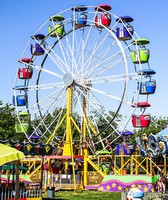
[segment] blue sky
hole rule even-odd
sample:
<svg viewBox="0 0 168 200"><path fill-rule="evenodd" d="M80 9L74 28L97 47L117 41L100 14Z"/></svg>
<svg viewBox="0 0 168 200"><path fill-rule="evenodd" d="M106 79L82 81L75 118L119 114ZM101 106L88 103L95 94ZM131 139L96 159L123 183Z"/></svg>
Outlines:
<svg viewBox="0 0 168 200"><path fill-rule="evenodd" d="M48 0L6 0L1 2L0 11L0 42L1 46L0 51L0 67L1 71L0 86L0 99L5 103L12 103L13 88L16 75L18 61L22 54L32 34L51 16L72 6L79 5L91 5L108 4L112 6L112 12L118 16L128 15L134 18L133 26L140 37L144 37L150 40L149 48L151 53L150 60L150 67L156 71L155 78L157 82L157 86L155 94L150 96L149 101L151 106L147 111L154 116L168 116L167 99L168 101L168 63L167 65L168 52L167 48L168 44L167 38L168 30L167 14L168 6L168 1L164 0L154 0L150 1L144 0L139 1L131 0L118 0L114 1L108 0L104 1L100 0L96 0L92 1L88 0Z"/></svg>

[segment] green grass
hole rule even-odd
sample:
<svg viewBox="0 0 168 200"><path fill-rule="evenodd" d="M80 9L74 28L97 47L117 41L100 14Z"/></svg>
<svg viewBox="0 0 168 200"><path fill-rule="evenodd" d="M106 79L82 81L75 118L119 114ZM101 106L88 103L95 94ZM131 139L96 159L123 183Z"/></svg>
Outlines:
<svg viewBox="0 0 168 200"><path fill-rule="evenodd" d="M62 200L120 200L121 198L121 193L106 192L92 191L62 191L58 191L60 192L56 192L53 199ZM47 198L47 194L46 192L43 196L44 198L42 199L47 200L52 200L49 198Z"/></svg>

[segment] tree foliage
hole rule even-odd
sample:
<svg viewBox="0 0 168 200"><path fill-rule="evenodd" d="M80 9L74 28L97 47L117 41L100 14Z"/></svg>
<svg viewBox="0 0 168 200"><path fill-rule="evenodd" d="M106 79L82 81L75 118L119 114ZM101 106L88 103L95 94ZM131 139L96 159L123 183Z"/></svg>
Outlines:
<svg viewBox="0 0 168 200"><path fill-rule="evenodd" d="M136 134L134 135L139 136L144 133L148 135L151 134L155 135L156 134L160 132L161 130L165 129L168 125L168 117L161 117L161 115L158 119L156 116L152 117L151 118L150 126L147 128L142 128L137 131L135 131Z"/></svg>
<svg viewBox="0 0 168 200"><path fill-rule="evenodd" d="M64 119L64 116L66 115L66 109L58 108L54 110L53 113L51 113L47 112L42 118L35 118L32 123L41 130L42 133L46 132L45 134L46 138L49 138L52 133L56 131L55 135L61 140L63 138L65 138L66 128L66 118ZM73 123L71 123L72 127L73 139L75 139L79 141L79 133L76 128L75 128ZM80 127L80 120L81 120L78 114L77 113L73 113L71 116L78 127ZM45 119L44 123L41 123L43 118ZM62 122L60 125L60 122L61 120ZM54 142L54 138L53 136L53 140ZM46 142L47 140L43 141ZM62 120L63 118L64 120L63 121ZM39 125L40 123L40 127Z"/></svg>
<svg viewBox="0 0 168 200"><path fill-rule="evenodd" d="M15 130L16 115L15 114L14 109L11 104L2 105L4 104L1 100L0 102L0 140L8 140L6 139L16 140L23 139L25 135L16 133ZM135 134L134 135L139 137L142 133L146 133L148 135L152 133L154 135L158 133L162 130L168 126L168 117L161 117L161 115L158 119L156 116L152 117L151 118L151 122L149 127L147 128L142 128L138 130L134 130ZM105 137L111 133L116 126L117 126L115 122L112 123L112 126L109 126L106 130L106 126L108 126L108 122L101 116L99 116L97 112L93 113L92 112L92 117L97 119L97 124L100 134L101 132L102 137ZM60 111L61 108L57 108L52 114L50 113L46 113L47 117L45 116L47 120L45 121L45 125L49 127L53 132L56 126L56 124L55 123L51 124L51 123L56 117ZM56 135L61 138L62 138L66 130L66 121L64 121L59 128ZM77 113L76 113L72 116L77 126L81 127L81 120ZM75 140L79 140L79 136L80 134L73 124L72 125L73 133L73 137ZM34 125L38 125L40 119L34 119L34 122L33 120ZM120 121L120 120L122 116L118 115L117 115L115 119L115 121ZM59 117L61 118L66 114L66 110L63 110L62 115ZM111 111L109 111L111 116L115 116L115 113ZM43 132L45 129L45 127L41 127L44 125L42 124L40 128ZM48 137L49 137L51 133L48 133ZM130 139L133 141L134 139L135 138Z"/></svg>
<svg viewBox="0 0 168 200"><path fill-rule="evenodd" d="M3 103L4 102L0 101L0 138L1 140L5 140L10 138L14 138L18 136L16 135L15 131L15 119L14 108L12 108L10 104L3 105Z"/></svg>

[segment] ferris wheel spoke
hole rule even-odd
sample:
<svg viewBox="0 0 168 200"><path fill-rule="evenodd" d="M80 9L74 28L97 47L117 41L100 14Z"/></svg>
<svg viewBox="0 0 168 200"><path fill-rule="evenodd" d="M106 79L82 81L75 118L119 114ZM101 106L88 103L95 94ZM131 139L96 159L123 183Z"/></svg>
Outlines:
<svg viewBox="0 0 168 200"><path fill-rule="evenodd" d="M68 67L67 63L63 61L59 55L52 49L54 48L48 45L46 46L48 46L48 50L45 50L46 53L55 64L64 74L65 72L66 71Z"/></svg>
<svg viewBox="0 0 168 200"><path fill-rule="evenodd" d="M67 55L69 59L69 67L70 65L69 69L69 73L70 71L73 75L74 73L74 71L77 70L78 66L77 68L77 60L75 59L76 51L75 53L73 47L76 43L77 47L80 45L80 41L78 45L77 41L75 44L75 33L73 33L73 35L72 44L73 42L72 46L69 40L68 35L67 33L65 37L68 49L67 51Z"/></svg>
<svg viewBox="0 0 168 200"><path fill-rule="evenodd" d="M141 78L139 77L137 77L137 73L129 73L128 75L126 74L115 75L107 76L99 76L91 79L93 86L94 84L105 83L109 83L119 81L125 81L126 79L133 80L137 80Z"/></svg>
<svg viewBox="0 0 168 200"><path fill-rule="evenodd" d="M84 69L84 59L88 54L90 51L87 45L89 41L90 36L92 32L93 27L92 25L88 27L88 25L87 28L89 28L89 29L86 36L84 34L84 28L83 31L82 46L81 55L79 55L79 60L78 58L79 64L81 60L82 61L81 70L80 69L75 71L79 73L76 74L78 74L82 72L83 75ZM89 45L90 47L90 49L92 45L93 47L94 42ZM88 48L87 50L86 52L86 48ZM85 36L85 41L84 39Z"/></svg>
<svg viewBox="0 0 168 200"><path fill-rule="evenodd" d="M31 111L33 113L31 114L35 116L40 112L40 115L45 112L47 111L45 110L50 110L51 112L51 105L53 109L54 105L56 105L56 103L59 99L63 99L59 97L55 100L57 101L54 101L54 98L50 95L48 95L48 96L39 101L34 104L33 104L27 108L27 111ZM40 105L40 111L39 109L39 103ZM51 99L53 100L51 102L50 98ZM48 100L50 100L50 101L49 103Z"/></svg>
<svg viewBox="0 0 168 200"><path fill-rule="evenodd" d="M47 127L48 130L51 130L51 134L53 134L55 130L58 126L60 122L63 117L64 113L63 114L63 109L60 109L59 112L55 118L53 118L53 119ZM42 119L44 123L42 124L46 124L46 120L47 121L49 120L44 118ZM57 137L56 134L54 134L54 138L57 138L55 139L59 140L61 139ZM47 116L50 117L50 116L51 115ZM53 126L54 128L55 129L52 128Z"/></svg>
<svg viewBox="0 0 168 200"><path fill-rule="evenodd" d="M75 75L80 73L81 70L82 74L83 77L83 69L84 61L85 53L84 48L85 44L85 40L84 37L85 39L85 34L84 29L80 30L82 31L80 40L77 40L76 42L78 45L76 54L75 59L76 57L76 64L77 62L75 69L74 68L74 73Z"/></svg>
<svg viewBox="0 0 168 200"><path fill-rule="evenodd" d="M94 88L91 89L96 92L104 95L105 96L115 100L118 102L124 102L122 103L130 106L132 105L132 101L129 101L125 99L127 98L119 97L115 96L111 94L105 92Z"/></svg>
<svg viewBox="0 0 168 200"><path fill-rule="evenodd" d="M55 123L53 122L56 122L56 119L55 119L51 122L49 126L46 126L46 123L47 117L46 117L42 119L38 125L39 126L35 126L34 124L34 130L35 134L37 131L38 133L41 127L45 127L45 131L41 134L41 137L45 137L47 139L48 138L47 134L49 133L52 134L51 129L50 131L51 126ZM56 137L57 140L60 140L58 139L60 138Z"/></svg>
<svg viewBox="0 0 168 200"><path fill-rule="evenodd" d="M113 60L114 55L113 57L112 55L112 57L108 58L102 62L99 63L99 65L97 65L93 68L90 70L89 76L93 75L91 76L94 77L103 73L115 66L119 64L125 60L123 58L117 59L111 63L112 62L107 62L111 59L110 58Z"/></svg>
<svg viewBox="0 0 168 200"><path fill-rule="evenodd" d="M54 88L59 88L57 89L63 88L62 83L63 82L58 83L60 82L56 83L52 83L42 84L35 85L23 86L23 90L24 89L27 91L33 91L46 90Z"/></svg>
<svg viewBox="0 0 168 200"><path fill-rule="evenodd" d="M105 41L106 38L105 39L104 37L104 41L102 41L100 45L99 43L101 36L101 31L99 31L97 37L96 36L95 40L92 41L92 44L90 48L89 47L89 52L91 52L91 54L89 58L87 60L84 66L84 67L87 66L89 66L85 69L87 70L88 67L89 69L90 64L92 61L95 55L99 49L103 44L103 43ZM108 37L108 33L107 36L106 37Z"/></svg>
<svg viewBox="0 0 168 200"><path fill-rule="evenodd" d="M58 52L62 54L63 58L66 68L68 71L69 73L70 71L70 70L67 60L67 52L65 50L64 43L62 42L63 38L59 38L59 42L58 43L60 47L61 51L62 52ZM65 34L66 39L67 41L67 38ZM70 44L68 47L70 48Z"/></svg>
<svg viewBox="0 0 168 200"><path fill-rule="evenodd" d="M105 108L91 92L90 95L92 94L92 97L91 95L89 99L81 90L81 92L85 97L87 99L88 103L91 106L89 106L91 110L90 111L92 110L93 112L96 111L96 113L102 117L109 125L110 123L110 127L115 130L115 128L111 123L111 119L113 119L113 117ZM97 123L93 123L95 128L96 126L97 128ZM99 134L98 132L98 128L97 130L97 134ZM117 121L116 124L118 124ZM108 118L109 116L109 120Z"/></svg>
<svg viewBox="0 0 168 200"><path fill-rule="evenodd" d="M36 112L40 112L41 113L42 111L47 109L50 110L49 107L52 106L52 107L61 99L59 98L66 99L64 98L63 97L63 93L64 89L59 90L61 89L58 90L53 92L47 95L39 100L39 96L37 100L34 104L31 104L27 109L27 111L31 111L31 110L33 111L33 115L36 115ZM39 109L39 104L41 105Z"/></svg>
<svg viewBox="0 0 168 200"><path fill-rule="evenodd" d="M99 66L99 70L96 72L97 71L92 71L92 73L90 73L90 75L93 79L94 78L103 74L107 72L113 68L113 67L117 66L124 61L123 60L122 58L120 59L119 59L114 62L110 65L108 64L105 68L105 65L101 66ZM127 71L124 72L127 74Z"/></svg>
<svg viewBox="0 0 168 200"><path fill-rule="evenodd" d="M94 68L89 69L91 70L87 72L87 75L90 77L94 77L106 72L106 71L111 69L113 67L117 65L122 62L123 62L123 59L117 59L119 60L115 60L115 62L111 63L107 63L104 65L100 65L100 62L98 66L97 64Z"/></svg>
<svg viewBox="0 0 168 200"><path fill-rule="evenodd" d="M96 56L99 57L99 61L97 63L97 67L102 61L103 60L107 57L105 56L108 56L108 54L113 47L115 45L116 41L113 41L111 45L108 47L109 46L105 47L103 47L105 48L101 50L100 55ZM101 58L101 59L100 60L100 58Z"/></svg>
<svg viewBox="0 0 168 200"><path fill-rule="evenodd" d="M74 65L76 65L75 58L74 60L75 50L75 23L73 20L73 28L72 26L73 29L72 36L71 40L72 38L72 44L71 42L72 50L72 55L71 66L72 68L71 67L72 71L72 74L74 74L74 70L73 72L74 68Z"/></svg>
<svg viewBox="0 0 168 200"><path fill-rule="evenodd" d="M37 101L37 104L41 104L41 110L45 109L46 107L50 112L51 110L52 109L48 107L51 106L53 109L56 104L57 106L57 103L61 100L59 99L63 99L63 96L65 99L64 89L62 90L58 92L59 91L54 91L53 93L46 96L39 101ZM64 104L65 106L65 100L60 103L63 104ZM42 107L43 103L44 101L44 107ZM48 104L46 102L47 100Z"/></svg>
<svg viewBox="0 0 168 200"><path fill-rule="evenodd" d="M101 70L101 65L103 69L106 64L107 67L108 65L115 66L116 64L120 64L118 63L123 62L123 59L119 59L117 62L115 59L115 63L110 64L112 63L108 61L112 61L111 60L113 61L115 57L121 54L122 52L123 51L124 51L130 47L128 46L126 46L126 47L110 56L109 56L105 59L101 59L105 57L102 57L99 61L99 63L98 61L94 68L92 68L91 72L93 72L93 74L98 67L98 69L100 68ZM130 54L126 55L127 58L130 57L131 54L129 53ZM129 45L132 46L132 45L133 44ZM114 43L116 42L115 40ZM109 69L108 67L106 68Z"/></svg>
<svg viewBox="0 0 168 200"><path fill-rule="evenodd" d="M101 90L99 90L95 88L91 88L91 90L98 93L111 98L116 100L120 102L122 101L122 98L115 96L111 94L109 94L105 92L104 92Z"/></svg>
<svg viewBox="0 0 168 200"><path fill-rule="evenodd" d="M93 61L93 59L96 59L100 57L97 55L96 56L96 52L98 55L98 52L105 42L108 37L110 33L107 33L105 37L104 37L100 43L99 44L100 37L101 39L101 34L102 34L100 30L98 36L95 40L94 45L94 46L92 51L90 51L91 53L90 57L88 58L84 65L85 71L88 71L88 67L89 69L91 64Z"/></svg>
<svg viewBox="0 0 168 200"><path fill-rule="evenodd" d="M54 72L47 69L42 68L41 66L32 65L31 64L32 68L38 69L38 70L49 74L55 76L59 78L62 78L62 76Z"/></svg>

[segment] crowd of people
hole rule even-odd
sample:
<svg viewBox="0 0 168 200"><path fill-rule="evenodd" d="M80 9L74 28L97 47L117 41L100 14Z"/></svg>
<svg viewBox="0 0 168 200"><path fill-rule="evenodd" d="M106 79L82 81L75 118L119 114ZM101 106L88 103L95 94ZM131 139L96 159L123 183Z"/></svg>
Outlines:
<svg viewBox="0 0 168 200"><path fill-rule="evenodd" d="M46 171L47 171L47 170L51 172L49 173L58 174L73 174L72 162L71 162L67 161L67 162L68 162L68 168L65 167L65 163L66 161L60 160L61 161L52 160L50 166L48 166L48 163L45 163L43 166L43 170ZM82 170L83 172L83 162L80 160L76 160L75 163L74 167L75 173L75 174L79 174Z"/></svg>
<svg viewBox="0 0 168 200"><path fill-rule="evenodd" d="M163 173L161 173L159 178L156 184L156 190L159 192L165 193L166 191L167 188L168 190L168 171L165 177Z"/></svg>

